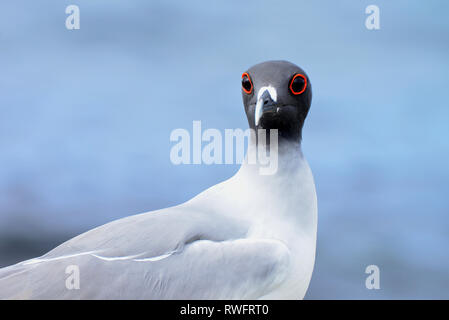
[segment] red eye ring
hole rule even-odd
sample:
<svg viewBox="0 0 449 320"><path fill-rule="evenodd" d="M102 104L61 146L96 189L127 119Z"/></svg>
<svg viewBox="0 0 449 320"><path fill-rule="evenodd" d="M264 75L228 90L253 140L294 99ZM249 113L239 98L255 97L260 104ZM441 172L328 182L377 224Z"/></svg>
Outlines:
<svg viewBox="0 0 449 320"><path fill-rule="evenodd" d="M246 72L242 74L242 79L246 76L249 81L250 84L250 88L248 89L246 89L243 85L242 83L242 90L247 94L251 94L252 90L253 90L253 86L252 81L248 73Z"/></svg>
<svg viewBox="0 0 449 320"><path fill-rule="evenodd" d="M300 95L301 94L306 90L307 86L307 79L304 75L300 74L295 74L290 82L289 88L292 93L292 94L296 95ZM297 77L301 77L304 81L304 87L298 92L293 90L292 86L293 82Z"/></svg>

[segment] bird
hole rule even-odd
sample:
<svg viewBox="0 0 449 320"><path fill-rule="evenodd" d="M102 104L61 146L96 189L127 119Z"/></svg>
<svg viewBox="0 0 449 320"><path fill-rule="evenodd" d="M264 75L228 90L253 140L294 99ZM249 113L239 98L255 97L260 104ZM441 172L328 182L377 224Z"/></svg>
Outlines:
<svg viewBox="0 0 449 320"><path fill-rule="evenodd" d="M209 188L184 203L171 207L121 218L90 230L63 243L42 256L0 269L0 299L201 299L295 299L303 299L307 291L315 265L317 226L317 200L314 179L309 165L302 151L302 129L311 105L312 91L310 79L303 69L286 60L271 60L254 65L242 74L241 87L244 109L251 131L257 133L265 130L267 139L263 140L256 134L251 135L247 150L246 159L262 148L269 153L277 152L277 166L275 172L260 174L261 163L244 161L232 177Z"/></svg>

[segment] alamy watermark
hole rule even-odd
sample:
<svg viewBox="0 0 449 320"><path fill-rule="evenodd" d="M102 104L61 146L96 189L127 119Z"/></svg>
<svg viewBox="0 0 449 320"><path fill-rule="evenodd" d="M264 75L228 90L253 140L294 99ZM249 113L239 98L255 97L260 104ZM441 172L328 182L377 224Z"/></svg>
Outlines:
<svg viewBox="0 0 449 320"><path fill-rule="evenodd" d="M79 290L80 288L80 271L79 266L75 265L70 265L66 267L65 272L68 276L65 281L65 285L68 290Z"/></svg>
<svg viewBox="0 0 449 320"><path fill-rule="evenodd" d="M80 29L80 10L78 6L76 5L70 5L66 7L65 13L68 14L68 15L65 22L66 28L69 30L76 30Z"/></svg>
<svg viewBox="0 0 449 320"><path fill-rule="evenodd" d="M270 129L268 138L266 129L257 129L257 138L255 130L251 129L224 129L224 139L221 130L210 128L203 131L201 125L201 121L193 121L192 128L192 136L188 130L180 128L173 130L170 135L170 141L175 142L170 151L170 160L174 165L185 164L240 164L245 161L249 164L258 164L260 175L271 175L276 173L278 168L278 129ZM248 149L247 157L245 159L245 146L250 144L251 141L258 141L257 146L254 146L255 150ZM269 147L266 145L269 138Z"/></svg>
<svg viewBox="0 0 449 320"><path fill-rule="evenodd" d="M365 21L365 27L369 30L379 30L380 28L380 10L378 6L376 5L368 5L365 10L365 13L369 15L368 16Z"/></svg>
<svg viewBox="0 0 449 320"><path fill-rule="evenodd" d="M378 266L376 265L370 265L366 267L365 272L365 273L370 275L366 278L365 283L366 288L370 290L375 289L380 289L380 270Z"/></svg>

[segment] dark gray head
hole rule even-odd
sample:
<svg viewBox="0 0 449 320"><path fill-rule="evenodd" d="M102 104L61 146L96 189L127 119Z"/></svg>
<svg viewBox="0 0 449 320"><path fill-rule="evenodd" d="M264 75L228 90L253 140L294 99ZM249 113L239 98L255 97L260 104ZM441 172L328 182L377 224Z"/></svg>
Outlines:
<svg viewBox="0 0 449 320"><path fill-rule="evenodd" d="M311 104L312 96L311 83L306 73L299 67L287 61L268 61L255 65L242 74L242 91L243 101L250 128L255 129L278 129L279 139L299 142L301 139L302 128Z"/></svg>

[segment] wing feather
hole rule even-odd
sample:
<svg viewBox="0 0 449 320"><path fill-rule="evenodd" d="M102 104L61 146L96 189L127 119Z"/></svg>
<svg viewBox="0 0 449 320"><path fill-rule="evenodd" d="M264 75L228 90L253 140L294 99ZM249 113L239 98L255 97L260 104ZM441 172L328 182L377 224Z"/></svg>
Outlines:
<svg viewBox="0 0 449 320"><path fill-rule="evenodd" d="M241 221L192 209L174 207L159 211L133 216L104 225L72 239L39 258L26 261L10 267L0 269L0 298L5 299L255 299L268 293L285 279L290 254L287 247L281 241L261 239L246 239L247 226ZM80 289L69 289L66 282L70 275L66 272L69 266L77 266L79 271Z"/></svg>

